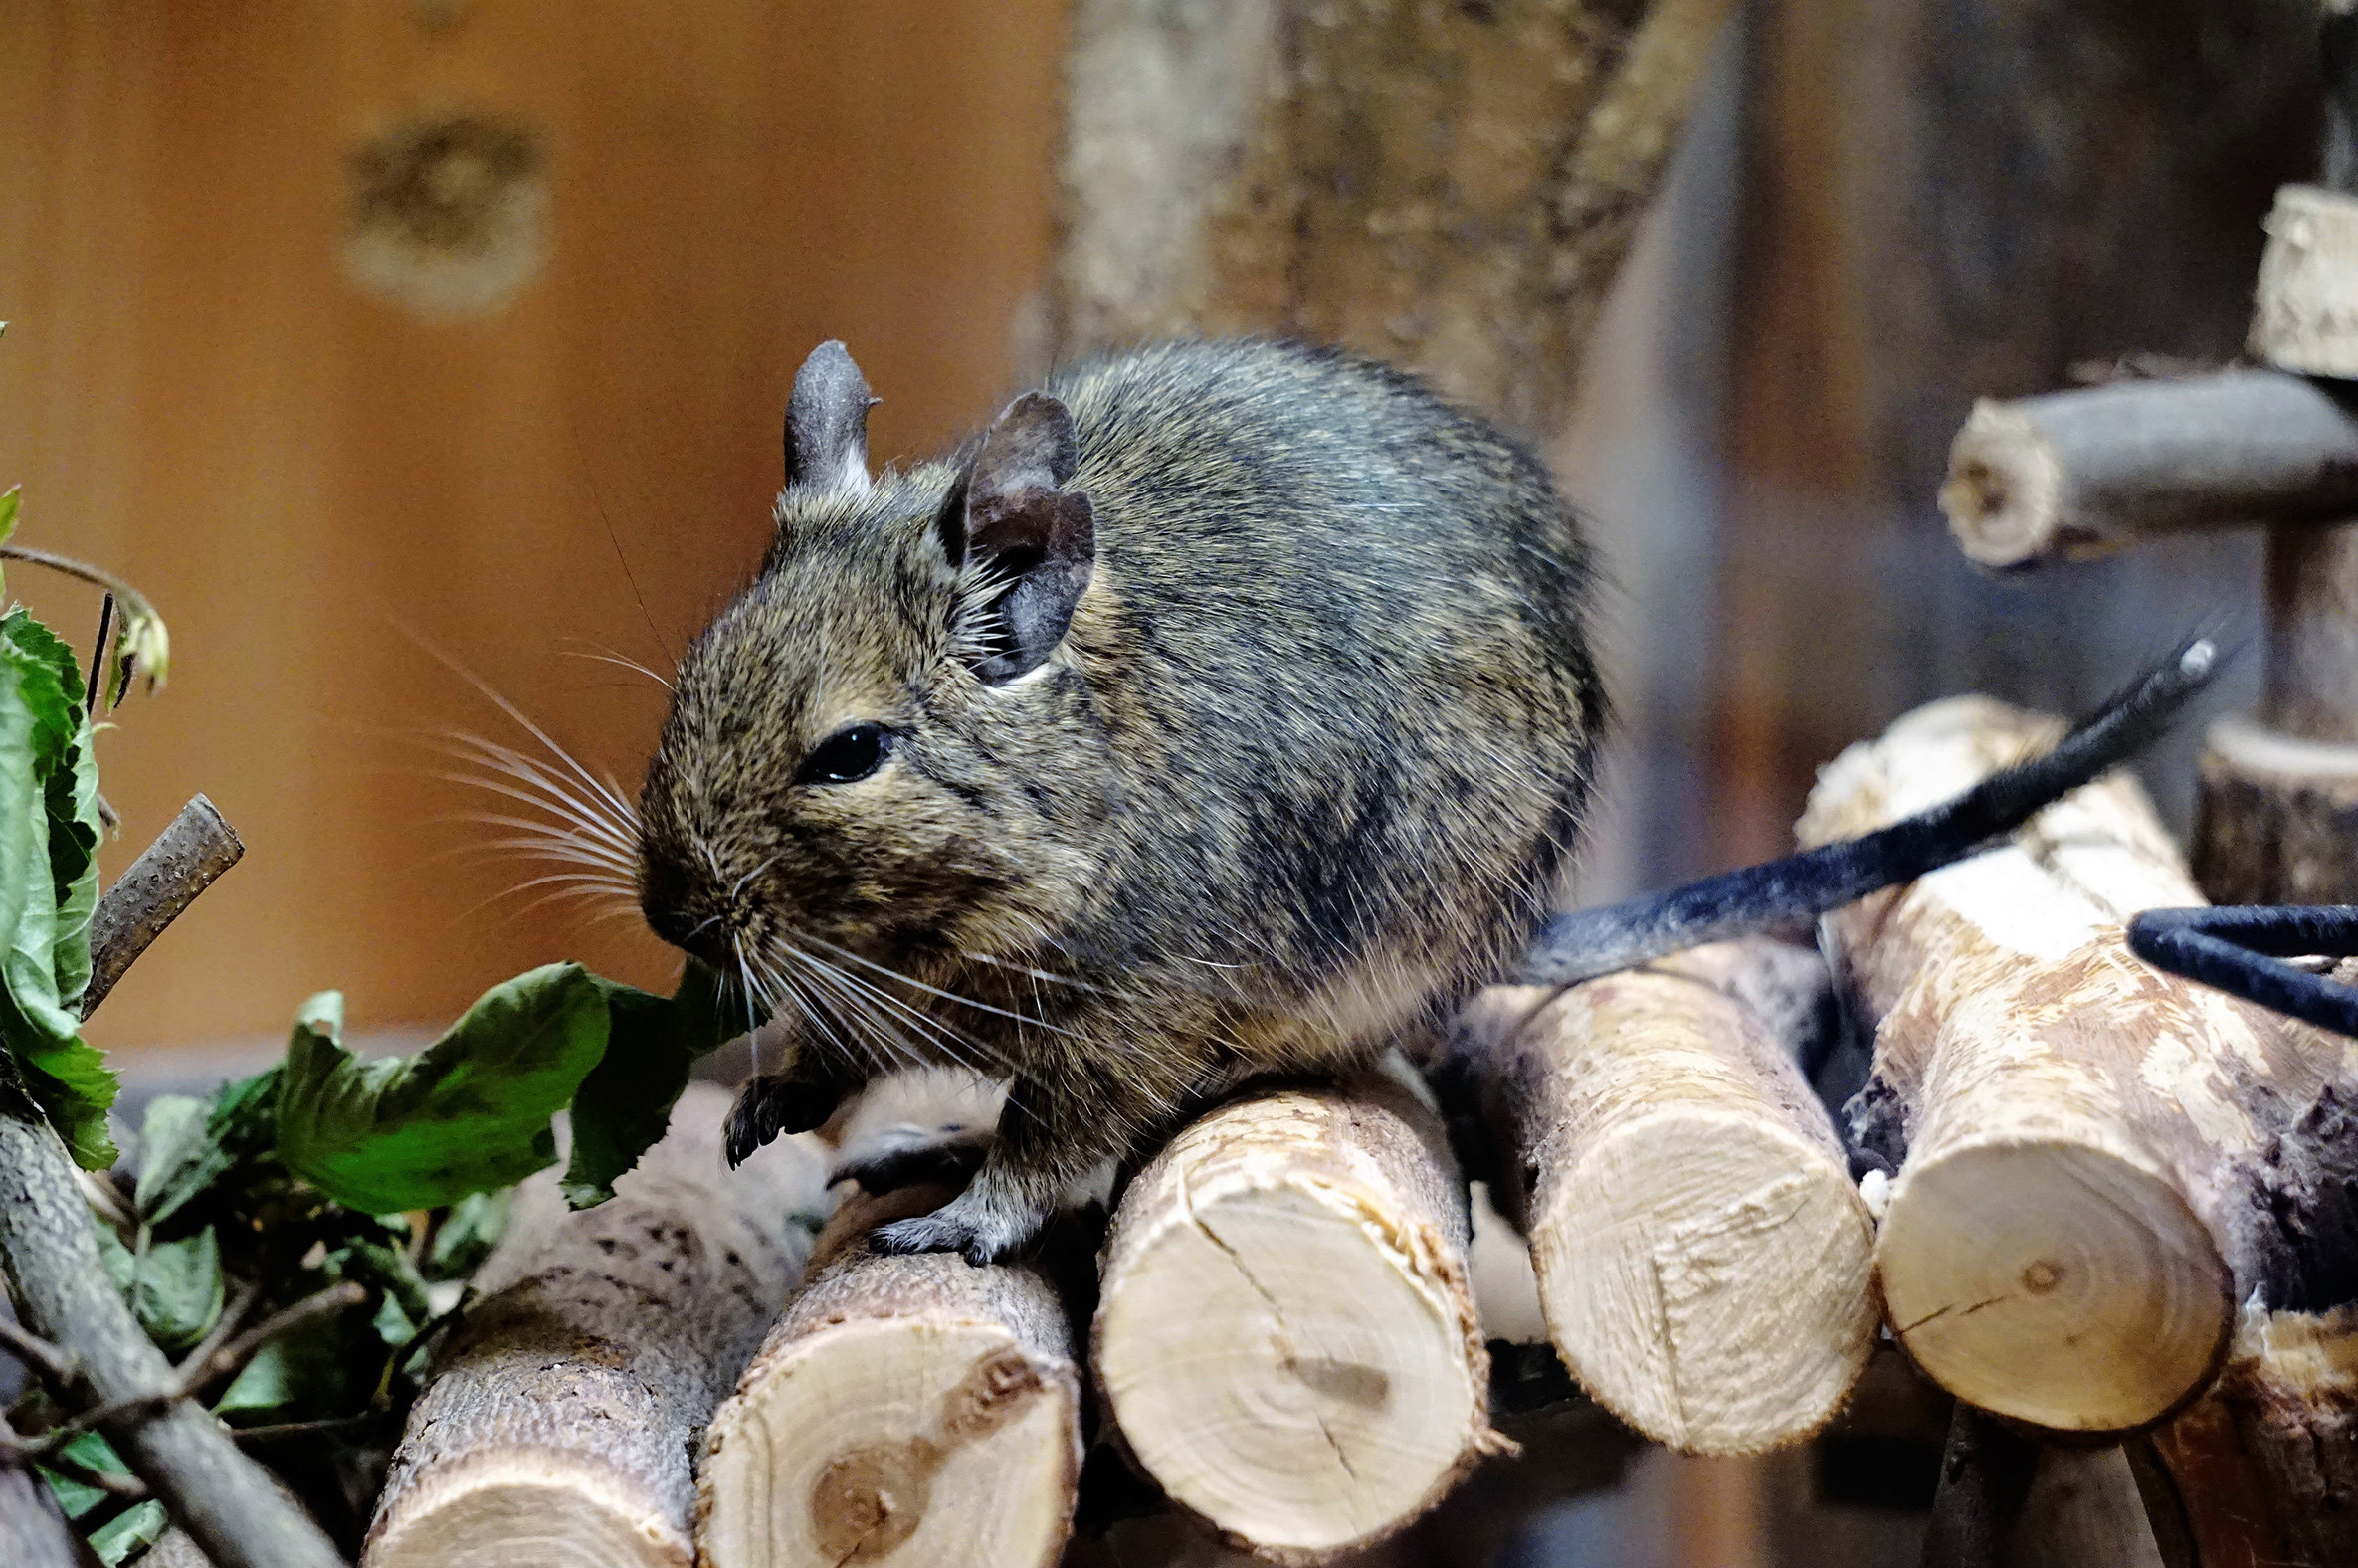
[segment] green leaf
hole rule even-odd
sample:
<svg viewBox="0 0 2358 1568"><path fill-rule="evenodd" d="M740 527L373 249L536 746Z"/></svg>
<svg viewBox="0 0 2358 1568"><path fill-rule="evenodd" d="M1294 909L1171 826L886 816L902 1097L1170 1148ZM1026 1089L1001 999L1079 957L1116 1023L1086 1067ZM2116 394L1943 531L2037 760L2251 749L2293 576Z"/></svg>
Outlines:
<svg viewBox="0 0 2358 1568"><path fill-rule="evenodd" d="M162 1503L151 1499L135 1504L91 1534L88 1542L94 1554L108 1568L115 1568L134 1554L154 1544L169 1525L169 1517Z"/></svg>
<svg viewBox="0 0 2358 1568"><path fill-rule="evenodd" d="M214 1407L218 1415L243 1418L246 1425L290 1419L348 1408L355 1387L366 1388L368 1373L352 1369L372 1367L382 1353L372 1348L365 1353L346 1324L355 1314L342 1312L296 1325L264 1345L237 1376ZM375 1347L378 1336L370 1330L364 1345Z"/></svg>
<svg viewBox="0 0 2358 1568"><path fill-rule="evenodd" d="M142 1329L164 1350L175 1353L194 1347L218 1320L225 1302L225 1286L216 1232L209 1226L194 1236L168 1243L150 1242L144 1252L131 1254L132 1270L126 1296Z"/></svg>
<svg viewBox="0 0 2358 1568"><path fill-rule="evenodd" d="M79 1520L105 1501L109 1493L40 1466L41 1473L68 1519ZM89 1469L108 1473L129 1474L130 1470L107 1440L98 1432L85 1432L66 1444L60 1453Z"/></svg>
<svg viewBox="0 0 2358 1568"><path fill-rule="evenodd" d="M21 486L13 486L0 495L0 543L5 543L12 536L19 521L21 502Z"/></svg>
<svg viewBox="0 0 2358 1568"><path fill-rule="evenodd" d="M475 1274L504 1232L512 1206L512 1189L469 1195L455 1204L436 1230L421 1265L421 1274L435 1280L463 1279Z"/></svg>
<svg viewBox="0 0 2358 1568"><path fill-rule="evenodd" d="M20 607L0 619L0 1034L34 1095L76 1158L85 1168L103 1169L115 1159L104 1121L117 1085L101 1055L79 1038L79 1001L89 975L88 925L96 897L96 782L81 685L70 651Z"/></svg>
<svg viewBox="0 0 2358 1568"><path fill-rule="evenodd" d="M736 1032L720 1020L720 984L708 969L689 961L674 997L668 1000L611 981L596 981L610 1009L610 1039L604 1055L574 1095L570 1119L571 1151L562 1186L569 1207L589 1208L613 1196L613 1181L635 1166L647 1149L662 1137L693 1065Z"/></svg>
<svg viewBox="0 0 2358 1568"><path fill-rule="evenodd" d="M404 1252L377 1242L354 1238L329 1252L322 1267L331 1279L352 1279L383 1293L377 1316L383 1321L387 1304L409 1324L420 1324L432 1315L424 1282ZM406 1343L412 1329L406 1325L398 1337L387 1339L388 1344Z"/></svg>
<svg viewBox="0 0 2358 1568"><path fill-rule="evenodd" d="M531 971L487 992L446 1035L415 1057L361 1062L340 1047L340 1001L330 995L308 1003L289 1048L278 1105L278 1152L288 1168L348 1207L376 1213L443 1207L471 1193L508 1186L554 1161L551 1116L568 1102L607 1048L608 1006L599 984L581 965L565 962Z"/></svg>
<svg viewBox="0 0 2358 1568"><path fill-rule="evenodd" d="M150 1102L141 1136L141 1162L133 1198L139 1219L158 1226L238 1166L269 1153L275 1141L277 1101L282 1069L274 1068L253 1077L226 1083L206 1101L163 1095Z"/></svg>

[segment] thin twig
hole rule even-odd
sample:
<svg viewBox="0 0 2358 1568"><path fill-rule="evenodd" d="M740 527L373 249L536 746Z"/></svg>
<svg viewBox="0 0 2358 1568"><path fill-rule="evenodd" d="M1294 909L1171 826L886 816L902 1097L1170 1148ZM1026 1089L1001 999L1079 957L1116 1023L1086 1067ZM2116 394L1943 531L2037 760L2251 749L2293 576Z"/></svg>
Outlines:
<svg viewBox="0 0 2358 1568"><path fill-rule="evenodd" d="M185 1398L201 1394L211 1385L236 1374L263 1347L281 1335L310 1321L364 1303L368 1291L356 1281L346 1280L325 1288L273 1313L251 1330L212 1352L203 1362L193 1355L180 1369L180 1384Z"/></svg>
<svg viewBox="0 0 2358 1568"><path fill-rule="evenodd" d="M135 1475L125 1472L100 1470L63 1452L43 1456L37 1461L43 1467L68 1479L103 1492L108 1496L130 1502L145 1500L151 1495L148 1487Z"/></svg>
<svg viewBox="0 0 2358 1568"><path fill-rule="evenodd" d="M200 892L241 858L245 848L236 833L202 793L191 800L104 895L92 920L92 972L82 1006L86 1020L105 997L122 974Z"/></svg>
<svg viewBox="0 0 2358 1568"><path fill-rule="evenodd" d="M355 1281L341 1281L274 1313L254 1329L214 1351L201 1361L193 1355L177 1369L173 1382L153 1392L89 1407L23 1446L29 1457L44 1460L87 1431L98 1430L115 1422L144 1420L175 1404L201 1395L213 1384L236 1373L273 1338L311 1319L362 1303L367 1291Z"/></svg>
<svg viewBox="0 0 2358 1568"><path fill-rule="evenodd" d="M86 718L96 720L100 692L109 671L116 606L115 596L109 589L103 597L97 636L90 665L86 698Z"/></svg>
<svg viewBox="0 0 2358 1568"><path fill-rule="evenodd" d="M292 1437L341 1432L367 1426L384 1420L383 1413L372 1411L356 1415L277 1424L248 1428L232 1428L232 1435L242 1445L262 1444Z"/></svg>
<svg viewBox="0 0 2358 1568"><path fill-rule="evenodd" d="M229 1300L217 1321L201 1342L174 1370L185 1384L194 1370L205 1366L241 1328L260 1296L261 1285L258 1279L241 1282L236 1292Z"/></svg>
<svg viewBox="0 0 2358 1568"><path fill-rule="evenodd" d="M49 1341L31 1333L11 1318L0 1316L0 1346L37 1373L57 1393L64 1394L79 1384L79 1364L72 1355Z"/></svg>

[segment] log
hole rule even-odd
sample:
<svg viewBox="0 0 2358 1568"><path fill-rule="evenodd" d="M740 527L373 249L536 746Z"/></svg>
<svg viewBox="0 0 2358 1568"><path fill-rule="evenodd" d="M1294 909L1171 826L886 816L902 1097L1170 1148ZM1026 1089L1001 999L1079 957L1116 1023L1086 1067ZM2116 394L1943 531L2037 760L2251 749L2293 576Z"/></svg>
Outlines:
<svg viewBox="0 0 2358 1568"><path fill-rule="evenodd" d="M2298 739L2232 715L2213 724L2200 765L2200 790L2193 851L2194 875L2205 895L2219 903L2358 903L2358 746Z"/></svg>
<svg viewBox="0 0 2358 1568"><path fill-rule="evenodd" d="M1830 1119L1772 1027L1734 991L1779 991L1768 944L1726 943L1557 992L1494 987L1467 1009L1454 1050L1474 1059L1485 1120L1513 1160L1505 1199L1527 1235L1551 1336L1577 1380L1606 1408L1653 1440L1695 1454L1752 1455L1809 1437L1838 1410L1870 1354L1879 1320L1872 1280L1873 1228Z"/></svg>
<svg viewBox="0 0 2358 1568"><path fill-rule="evenodd" d="M1853 1139L1897 1166L1875 1253L1892 1334L1922 1370L1961 1399L2020 1422L2073 1434L2134 1431L2166 1417L2205 1387L2226 1352L2235 1303L2328 1242L2298 1218L2275 1145L2353 1073L2353 1045L2149 967L2127 953L2119 925L2138 908L2201 902L2138 785L2115 774L2050 807L2014 843L1828 916L1822 935L1863 1016L1877 1022L1874 1074L1852 1107ZM1847 836L1938 799L2056 735L2058 723L1980 698L1956 698L1920 709L1827 768L1800 829L1805 843Z"/></svg>
<svg viewBox="0 0 2358 1568"><path fill-rule="evenodd" d="M2358 1559L2358 1308L2344 1307L2317 1314L2247 1307L2240 1315L2236 1338L2223 1375L2205 1399L2152 1436L2167 1476L2174 1522L2201 1568L2334 1568Z"/></svg>
<svg viewBox="0 0 2358 1568"><path fill-rule="evenodd" d="M1427 1510L1481 1455L1504 1448L1486 1419L1488 1360L1467 1278L1468 1218L1464 1187L1434 1109L1398 1080L1374 1077L1346 1087L1282 1088L1248 1094L1196 1120L1167 1144L1123 1192L1106 1245L1092 1350L1098 1385L1127 1450L1173 1501L1243 1547L1277 1562L1313 1562L1395 1531Z"/></svg>
<svg viewBox="0 0 2358 1568"><path fill-rule="evenodd" d="M2318 524L2358 514L2358 422L2347 394L2277 370L2248 370L2159 380L2131 380L2008 401L1980 400L1955 438L1938 502L1966 556L1984 566L2007 569L2107 554L2146 536L2174 531L2255 524Z"/></svg>
<svg viewBox="0 0 2358 1568"><path fill-rule="evenodd" d="M1331 342L1425 372L1451 393L1536 435L1552 435L1569 409L1583 351L1680 126L1708 50L1733 9L1730 0L1657 0L1648 6L1533 0L1441 5L1385 0L1340 7L1304 0L1234 6L1084 0L1075 8L1061 173L1061 244L1051 291L1049 345L1064 356L1150 336L1271 332Z"/></svg>
<svg viewBox="0 0 2358 1568"><path fill-rule="evenodd" d="M0 1058L0 1255L23 1326L72 1354L94 1402L108 1405L164 1395L180 1385L173 1369L135 1320L101 1267L87 1205L74 1165L56 1135ZM340 1568L340 1557L312 1519L276 1489L266 1471L239 1452L229 1431L203 1407L182 1399L153 1414L134 1409L100 1427L117 1452L220 1568Z"/></svg>
<svg viewBox="0 0 2358 1568"><path fill-rule="evenodd" d="M665 1136L601 1207L568 1214L550 1171L521 1188L508 1233L475 1279L485 1295L441 1359L410 1416L363 1551L364 1568L683 1568L691 1561L692 1458L700 1432L799 1275L825 1203L823 1153L811 1138L782 1139L731 1174L721 1158L721 1125L729 1095L709 1085L689 1085Z"/></svg>
<svg viewBox="0 0 2358 1568"><path fill-rule="evenodd" d="M2294 184L2281 187L2265 224L2268 237L2260 268L2248 347L2256 358L2283 370L2346 379L2358 375L2358 312L2350 307L2358 293L2358 195L2316 186Z"/></svg>
<svg viewBox="0 0 2358 1568"><path fill-rule="evenodd" d="M793 1565L961 1563L983 1568L1049 1568L1070 1534L1081 1464L1081 1386L1071 1314L1050 1274L1034 1263L977 1268L948 1253L890 1258L872 1251L866 1237L878 1225L934 1208L956 1194L954 1185L925 1184L847 1200L819 1244L810 1280L766 1339L708 1430L697 1493L699 1560L709 1568L788 1568Z"/></svg>

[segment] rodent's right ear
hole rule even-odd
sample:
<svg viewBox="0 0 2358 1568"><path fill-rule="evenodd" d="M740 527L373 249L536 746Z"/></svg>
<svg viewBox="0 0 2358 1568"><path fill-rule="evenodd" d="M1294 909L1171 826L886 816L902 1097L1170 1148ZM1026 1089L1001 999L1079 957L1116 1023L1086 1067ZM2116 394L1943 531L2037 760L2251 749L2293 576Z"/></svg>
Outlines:
<svg viewBox="0 0 2358 1568"><path fill-rule="evenodd" d="M812 351L796 375L786 413L784 437L785 487L810 491L847 490L864 494L873 485L867 468L866 425L869 409L878 402L842 341L829 339Z"/></svg>

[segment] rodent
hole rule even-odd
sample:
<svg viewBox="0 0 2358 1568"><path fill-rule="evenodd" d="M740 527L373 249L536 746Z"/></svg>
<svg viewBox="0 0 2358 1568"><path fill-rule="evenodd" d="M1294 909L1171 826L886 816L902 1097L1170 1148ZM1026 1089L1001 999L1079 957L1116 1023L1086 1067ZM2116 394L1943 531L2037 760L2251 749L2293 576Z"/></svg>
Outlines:
<svg viewBox="0 0 2358 1568"><path fill-rule="evenodd" d="M1607 705L1589 636L1597 570L1577 519L1540 463L1486 422L1397 371L1341 352L1268 340L1163 343L1063 367L946 458L870 477L865 452L869 387L841 343L822 344L795 379L774 538L755 580L688 649L641 800L641 905L657 933L799 1015L786 1065L748 1084L732 1123L732 1154L819 1122L868 1076L922 1060L974 1067L1011 1083L997 1139L967 1190L938 1212L887 1227L883 1245L995 1260L1030 1240L1069 1181L1117 1155L1187 1098L1253 1074L1337 1069L1440 1017L1513 961L1551 908L1589 797Z"/></svg>
<svg viewBox="0 0 2358 1568"><path fill-rule="evenodd" d="M1440 1040L1459 1001L1494 978L1561 986L1707 941L1796 923L1998 843L2045 805L2145 747L2213 678L2223 662L2209 638L2184 641L2054 747L1876 832L1617 905L1550 915L1588 798L1608 707L1588 635L1598 573L1576 517L1539 463L1489 424L1395 370L1330 349L1247 340L1168 343L1062 368L944 459L871 477L865 454L870 388L840 342L820 345L793 384L775 535L755 580L688 649L640 802L639 892L652 928L790 1019L785 1063L746 1084L729 1123L730 1157L825 1120L846 1093L880 1072L937 1062L1008 1081L998 1132L971 1184L944 1208L881 1231L885 1248L1002 1258L1037 1234L1064 1188L1201 1097L1256 1075L1345 1070L1396 1040ZM1444 1085L1468 1065L1441 1050L1431 1067Z"/></svg>

